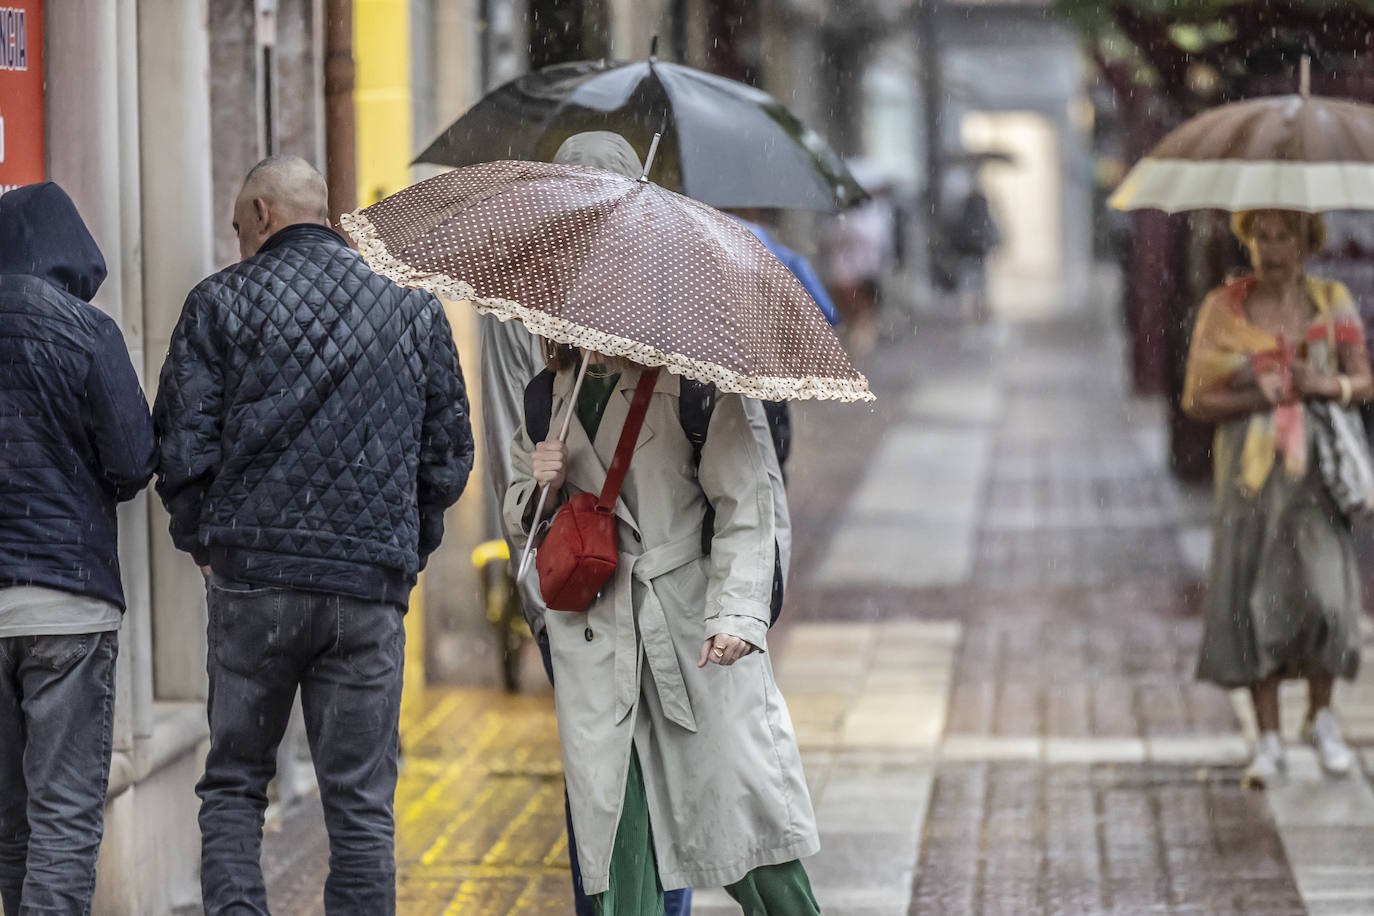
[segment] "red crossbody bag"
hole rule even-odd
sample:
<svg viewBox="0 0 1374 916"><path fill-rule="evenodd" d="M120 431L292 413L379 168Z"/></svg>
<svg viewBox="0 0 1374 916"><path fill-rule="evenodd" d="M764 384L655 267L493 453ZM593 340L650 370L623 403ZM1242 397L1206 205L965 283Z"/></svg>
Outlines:
<svg viewBox="0 0 1374 916"><path fill-rule="evenodd" d="M561 611L586 612L618 567L618 535L614 511L660 369L654 368L642 372L600 495L596 497L589 493L576 494L558 510L535 558L541 593L547 608Z"/></svg>

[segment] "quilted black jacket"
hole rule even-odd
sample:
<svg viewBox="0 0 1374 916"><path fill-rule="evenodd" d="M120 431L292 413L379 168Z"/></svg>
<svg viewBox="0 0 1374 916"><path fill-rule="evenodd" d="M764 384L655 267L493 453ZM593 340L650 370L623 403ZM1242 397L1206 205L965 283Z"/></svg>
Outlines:
<svg viewBox="0 0 1374 916"><path fill-rule="evenodd" d="M0 197L0 586L39 585L100 598L124 607L117 552L116 502L136 496L153 474L154 442L148 407L119 328L110 317L89 303L106 275L105 261L70 199L55 183L40 183L15 189Z"/></svg>
<svg viewBox="0 0 1374 916"><path fill-rule="evenodd" d="M302 224L285 228L266 241L255 255L202 281L187 297L162 370L153 415L159 439L158 491L170 515L174 543L222 576L246 582L339 593L404 605L417 573L443 536L443 511L460 496L472 465L473 447L464 384L450 328L438 300L425 292L403 289L370 270L338 234L322 226Z"/></svg>

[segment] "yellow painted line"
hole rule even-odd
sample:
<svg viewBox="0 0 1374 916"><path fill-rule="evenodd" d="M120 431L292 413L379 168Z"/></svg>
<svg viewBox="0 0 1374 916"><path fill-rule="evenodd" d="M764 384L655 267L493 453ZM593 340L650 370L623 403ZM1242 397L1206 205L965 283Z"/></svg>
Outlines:
<svg viewBox="0 0 1374 916"><path fill-rule="evenodd" d="M431 866L445 853L459 832L466 826L480 806L495 795L497 787L493 785L485 785L477 793L449 823L436 841L420 856L420 863L425 866Z"/></svg>
<svg viewBox="0 0 1374 916"><path fill-rule="evenodd" d="M537 876L530 878L520 896L515 902L510 912L511 916L522 913L531 913L538 912L546 901L541 900L538 892L540 888L540 881Z"/></svg>
<svg viewBox="0 0 1374 916"><path fill-rule="evenodd" d="M562 817L562 769L555 723L547 698L508 697L495 691L439 689L416 696L401 727L407 750L397 792L398 913L402 916L526 916L567 911L567 840Z"/></svg>
<svg viewBox="0 0 1374 916"><path fill-rule="evenodd" d="M461 695L453 694L448 696L436 706L413 724L408 723L403 719L400 730L402 742L406 744L417 744L434 731L462 702Z"/></svg>
<svg viewBox="0 0 1374 916"><path fill-rule="evenodd" d="M529 799L519 814L511 820L483 858L483 864L494 865L504 859L514 859L518 853L512 856L513 846L512 836L530 822L534 815L545 808L553 793L553 787L546 784L539 787L535 794Z"/></svg>
<svg viewBox="0 0 1374 916"><path fill-rule="evenodd" d="M559 861L566 862L569 856L568 836L566 830L561 831L558 839L550 851L545 857L543 861L546 866L555 866ZM569 867L565 863L562 867L565 869Z"/></svg>
<svg viewBox="0 0 1374 916"><path fill-rule="evenodd" d="M477 887L472 881L464 881L459 887L448 906L444 911L444 916L471 916L471 912L465 913L465 909L471 906L474 902L473 898Z"/></svg>
<svg viewBox="0 0 1374 916"><path fill-rule="evenodd" d="M402 820L416 816L421 807L434 804L447 790L452 782L465 772L464 768L475 758L486 749L491 742L501 732L501 722L493 717L483 723L463 754L448 764L443 775L427 790L421 798L407 807Z"/></svg>
<svg viewBox="0 0 1374 916"><path fill-rule="evenodd" d="M445 866L425 868L416 867L406 870L404 881L420 881L431 882L446 878L457 880L460 875L463 880L483 880L519 878L528 876L539 877L560 877L569 874L568 866L532 866L464 864L460 866Z"/></svg>

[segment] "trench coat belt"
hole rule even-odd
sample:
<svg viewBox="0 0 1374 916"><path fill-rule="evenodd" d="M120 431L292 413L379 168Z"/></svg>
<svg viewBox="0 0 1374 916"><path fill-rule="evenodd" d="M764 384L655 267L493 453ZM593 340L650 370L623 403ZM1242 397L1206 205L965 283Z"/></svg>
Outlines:
<svg viewBox="0 0 1374 916"><path fill-rule="evenodd" d="M696 725L679 660L663 607L654 589L654 579L702 557L700 527L689 534L636 555L621 554L616 574L615 591L616 639L614 669L616 688L616 723L620 723L635 706L640 687L639 664L640 640L665 714L669 720L692 732L696 732ZM639 608L637 625L632 593L635 579L646 585L643 603Z"/></svg>

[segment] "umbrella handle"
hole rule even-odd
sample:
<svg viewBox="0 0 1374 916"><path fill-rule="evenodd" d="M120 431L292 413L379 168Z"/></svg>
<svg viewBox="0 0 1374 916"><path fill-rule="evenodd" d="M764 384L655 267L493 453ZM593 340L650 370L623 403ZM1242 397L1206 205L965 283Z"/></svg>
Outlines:
<svg viewBox="0 0 1374 916"><path fill-rule="evenodd" d="M570 427L570 423L590 360L590 351L584 351L572 393L568 403L558 437L558 441L565 442ZM532 549L534 541L533 530L525 545L515 577L517 582L523 578L528 569L532 555ZM547 484L542 487L533 518L536 526L541 517L550 490Z"/></svg>

